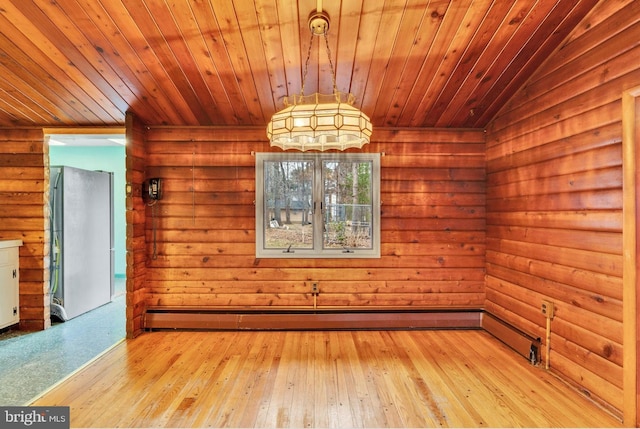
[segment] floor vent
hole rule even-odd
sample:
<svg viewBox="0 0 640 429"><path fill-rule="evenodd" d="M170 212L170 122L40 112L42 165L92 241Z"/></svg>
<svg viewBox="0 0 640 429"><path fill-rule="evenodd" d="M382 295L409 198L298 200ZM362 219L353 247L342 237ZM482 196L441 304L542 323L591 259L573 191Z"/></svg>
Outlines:
<svg viewBox="0 0 640 429"><path fill-rule="evenodd" d="M485 312L482 318L482 328L487 331L527 359L534 365L540 362L540 349L541 343L539 338L536 338L520 330L489 313Z"/></svg>
<svg viewBox="0 0 640 429"><path fill-rule="evenodd" d="M340 330L363 329L481 329L482 311L473 309L455 310L312 310L305 309L297 310L238 310L186 307L149 307L144 314L143 327L147 331L157 329L245 330Z"/></svg>

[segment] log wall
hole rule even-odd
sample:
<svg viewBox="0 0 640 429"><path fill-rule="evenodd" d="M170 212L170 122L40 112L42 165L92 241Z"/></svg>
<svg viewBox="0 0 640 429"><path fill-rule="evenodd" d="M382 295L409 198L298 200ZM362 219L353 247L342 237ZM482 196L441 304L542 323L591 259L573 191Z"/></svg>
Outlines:
<svg viewBox="0 0 640 429"><path fill-rule="evenodd" d="M48 146L44 144L43 129L12 129L0 129L0 191L0 240L21 239L24 244L19 249L20 281L20 330L42 330L50 326L49 295L49 222L48 199Z"/></svg>
<svg viewBox="0 0 640 429"><path fill-rule="evenodd" d="M623 91L640 83L640 3L602 1L491 123L487 131L487 247L486 310L536 336L545 338L546 320L540 309L543 298L553 302L556 310L551 326L550 355L544 356L553 370L618 411L623 407L622 326L622 149L621 98Z"/></svg>
<svg viewBox="0 0 640 429"><path fill-rule="evenodd" d="M150 127L146 135L146 177L163 177L163 198L157 205L146 209L146 272L147 306L257 307L282 308L299 307L312 308L311 281L319 283L318 307L357 308L479 308L484 304L485 244L485 179L484 134L481 130L375 130L374 141L364 150L384 153L381 162L381 259L255 259L255 152L270 150L263 128L202 128Z"/></svg>
<svg viewBox="0 0 640 429"><path fill-rule="evenodd" d="M142 198L143 186L146 175L146 156L144 136L145 128L136 117L129 113L126 117L126 152L125 156L126 168L126 218L127 222L126 237L126 259L127 263L126 282L126 333L128 338L134 337L141 333L146 300L146 293L145 280L147 260L145 238L145 218L146 206Z"/></svg>

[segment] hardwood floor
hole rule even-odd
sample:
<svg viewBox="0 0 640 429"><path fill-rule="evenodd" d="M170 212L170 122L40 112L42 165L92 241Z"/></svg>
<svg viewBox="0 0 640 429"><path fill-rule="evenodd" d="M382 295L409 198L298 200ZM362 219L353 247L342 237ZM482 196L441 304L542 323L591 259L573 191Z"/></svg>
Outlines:
<svg viewBox="0 0 640 429"><path fill-rule="evenodd" d="M620 422L542 369L535 367L484 331L332 331L152 332L122 343L38 399L33 405L66 405L71 406L71 427L450 427L621 427Z"/></svg>

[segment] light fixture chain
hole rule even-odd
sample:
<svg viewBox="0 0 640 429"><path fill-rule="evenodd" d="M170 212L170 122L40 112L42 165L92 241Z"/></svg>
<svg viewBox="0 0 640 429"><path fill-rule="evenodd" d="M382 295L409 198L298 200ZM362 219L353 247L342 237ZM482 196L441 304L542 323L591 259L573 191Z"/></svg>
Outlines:
<svg viewBox="0 0 640 429"><path fill-rule="evenodd" d="M336 75L334 67L331 56L331 52L327 35L327 33L325 30L324 36L328 58L330 66L332 81L333 89L333 93L336 94L338 93L336 81Z"/></svg>
<svg viewBox="0 0 640 429"><path fill-rule="evenodd" d="M285 108L275 113L267 126L267 134L271 147L278 147L284 150L293 149L302 151L315 150L342 150L357 148L369 143L372 132L372 126L370 118L352 104L355 98L352 94L343 94L338 91L337 83L336 66L333 62L328 38L329 16L321 10L322 0L318 0L318 10L309 16L308 25L311 32L307 55L302 76L302 86L299 94L284 98ZM320 87L315 94L305 97L304 92L308 74L314 36L324 36L333 87L333 100L325 94L320 94ZM319 40L317 55L320 55L321 44ZM318 74L322 68L318 63ZM318 75L318 86L321 79Z"/></svg>
<svg viewBox="0 0 640 429"><path fill-rule="evenodd" d="M305 84L307 76L309 64L311 52L312 50L313 36L314 38L313 32L312 32L310 37L309 46L305 63L305 65L302 79L301 92L300 94L302 99L304 96L304 92Z"/></svg>

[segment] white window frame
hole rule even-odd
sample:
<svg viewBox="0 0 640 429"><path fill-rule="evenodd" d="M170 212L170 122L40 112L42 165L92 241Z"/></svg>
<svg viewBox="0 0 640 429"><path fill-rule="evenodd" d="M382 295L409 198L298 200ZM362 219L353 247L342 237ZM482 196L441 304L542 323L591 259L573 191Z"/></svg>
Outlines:
<svg viewBox="0 0 640 429"><path fill-rule="evenodd" d="M303 153L273 152L256 153L256 196L255 201L256 241L256 258L280 258L284 259L297 258L380 258L380 153L325 153L309 152ZM314 247L309 249L303 248L289 249L281 248L265 249L265 219L264 212L265 208L264 193L264 162L276 162L280 161L314 161L315 169L321 171L314 174L314 185L313 198L316 208L313 212L312 217ZM322 181L316 178L321 177L322 163L331 160L347 162L371 162L371 184L372 198L371 209L372 213L371 232L371 248L323 248L323 210L317 210L324 198Z"/></svg>

